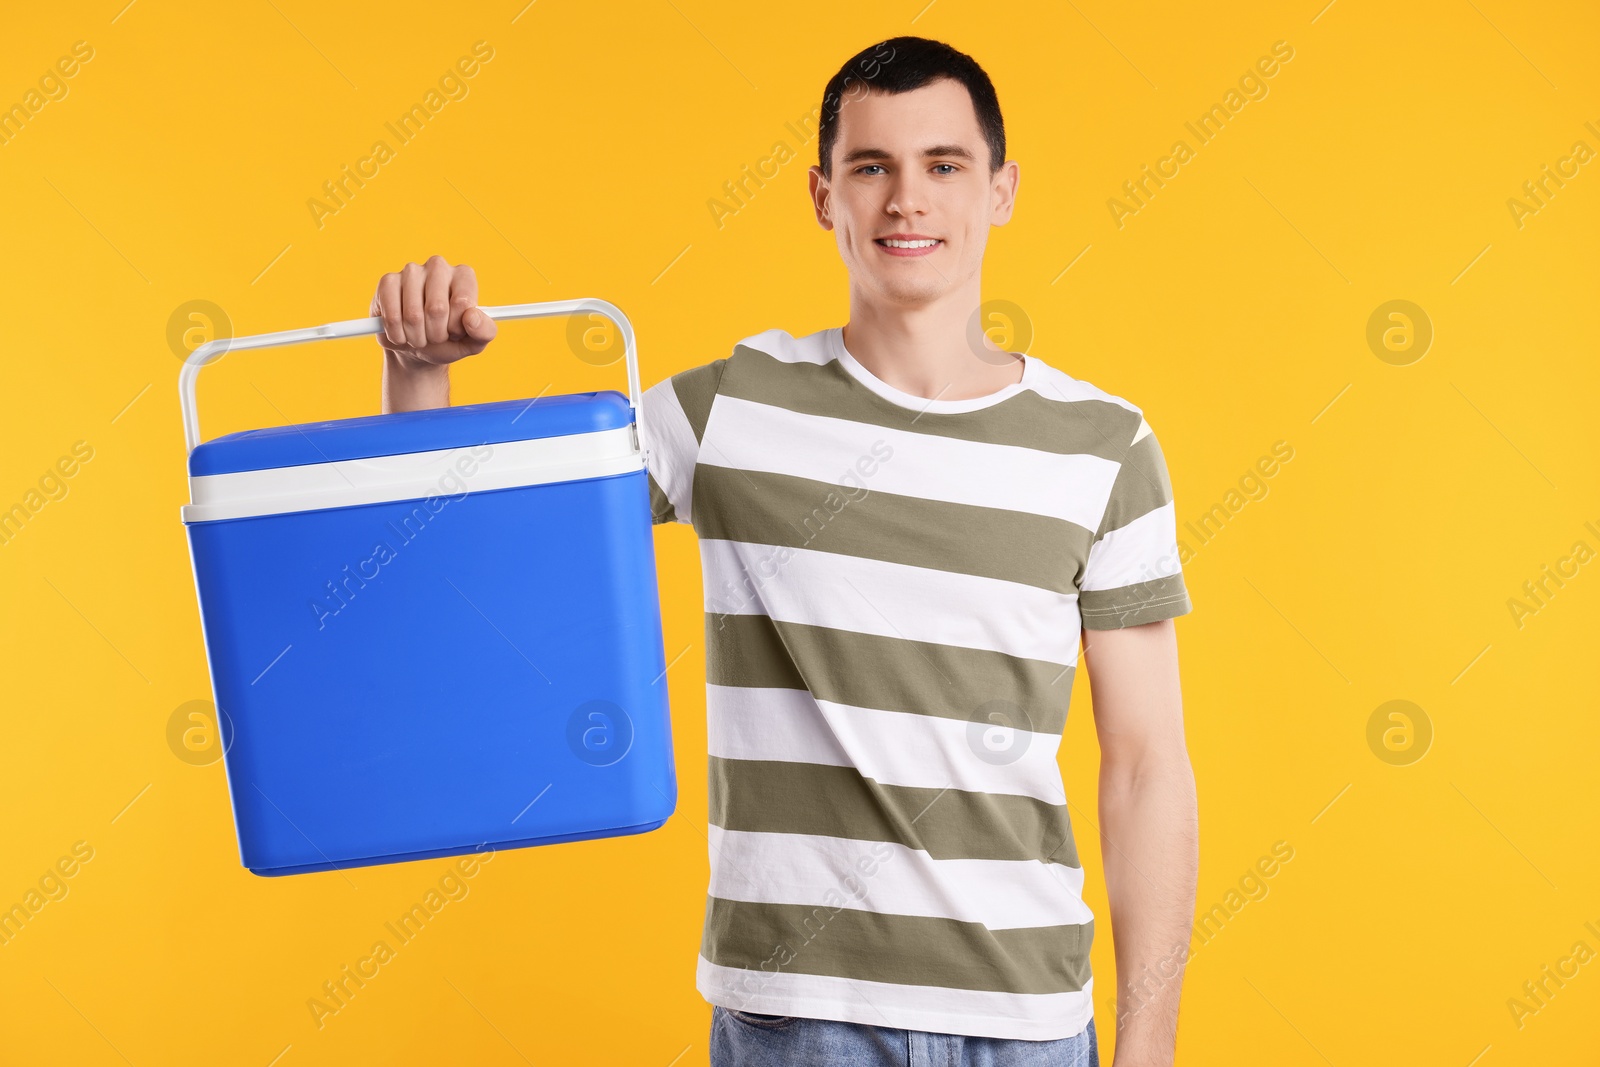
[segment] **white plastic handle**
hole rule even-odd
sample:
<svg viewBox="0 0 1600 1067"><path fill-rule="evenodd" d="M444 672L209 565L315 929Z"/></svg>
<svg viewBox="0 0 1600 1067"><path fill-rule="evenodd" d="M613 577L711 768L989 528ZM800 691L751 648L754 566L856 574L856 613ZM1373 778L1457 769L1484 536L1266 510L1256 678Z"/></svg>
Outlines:
<svg viewBox="0 0 1600 1067"><path fill-rule="evenodd" d="M196 383L200 370L229 351L292 345L308 342L381 333L383 320L379 317L334 322L319 326L250 336L218 339L199 346L188 356L180 373L179 390L187 454L201 443L196 400ZM568 300L480 307L491 319L500 320L562 316L588 312L600 313L616 324L624 339L629 397L634 419L636 441L643 441L642 419L643 413L635 334L626 316L613 304L593 297Z"/></svg>

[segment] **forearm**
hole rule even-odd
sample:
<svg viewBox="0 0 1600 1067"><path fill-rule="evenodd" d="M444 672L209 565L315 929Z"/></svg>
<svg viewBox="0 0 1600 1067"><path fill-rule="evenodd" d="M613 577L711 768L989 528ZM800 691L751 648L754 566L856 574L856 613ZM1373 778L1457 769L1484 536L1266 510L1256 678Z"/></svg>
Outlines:
<svg viewBox="0 0 1600 1067"><path fill-rule="evenodd" d="M385 350L382 383L382 413L401 412L449 406L449 365L419 364Z"/></svg>
<svg viewBox="0 0 1600 1067"><path fill-rule="evenodd" d="M1173 1063L1180 992L1192 929L1198 868L1198 817L1194 776L1186 751L1179 747L1165 754L1145 756L1127 764L1103 763L1100 778L1101 841L1118 981L1116 1067L1162 1067Z"/></svg>

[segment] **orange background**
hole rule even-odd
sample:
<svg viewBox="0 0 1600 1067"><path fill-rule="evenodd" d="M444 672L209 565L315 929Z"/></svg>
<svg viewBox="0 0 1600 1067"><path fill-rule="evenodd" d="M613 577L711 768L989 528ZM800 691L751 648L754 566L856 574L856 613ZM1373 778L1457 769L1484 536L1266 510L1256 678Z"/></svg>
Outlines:
<svg viewBox="0 0 1600 1067"><path fill-rule="evenodd" d="M705 1063L709 1010L692 987L707 872L700 571L690 529L656 534L670 675L682 796L677 815L651 835L500 853L343 1009L317 1027L306 1002L437 884L449 860L263 880L240 867L222 764L185 763L167 739L175 709L211 696L179 506L187 497L169 318L189 300L212 301L243 334L364 316L378 274L435 252L478 268L485 304L595 296L616 302L638 327L646 386L774 325L799 334L844 321L846 280L830 235L816 228L804 191L815 148L785 126L817 108L825 79L855 51L901 32L938 37L975 56L995 80L1022 176L1016 219L992 235L984 295L1022 309L1035 355L1143 407L1169 458L1181 525L1224 511L1184 567L1197 610L1177 626L1203 828L1199 910L1227 909L1189 966L1179 1063L1549 1065L1594 1056L1600 965L1590 955L1541 1006L1522 987L1583 945L1600 954L1595 613L1600 587L1594 318L1600 163L1586 162L1533 214L1507 205L1581 142L1600 150L1595 10L1579 3L1236 4L1156 11L1106 3L759 6L696 0L342 8L293 0L216 7L116 1L9 12L0 44L0 106L19 101L81 40L94 52L0 149L8 382L0 401L0 506L41 504L0 552L7 736L0 750L0 907L22 899L78 841L93 853L0 952L0 1061L7 1063ZM231 356L201 383L205 434L376 412L379 350L363 339ZM559 322L520 323L455 374L458 403L621 385L621 370L575 359ZM1096 746L1082 677L1061 758L1101 926L1094 953L1103 1053L1111 1051L1113 960L1095 831ZM480 40L494 56L320 228L307 205ZM1281 40L1294 57L1119 228L1109 204ZM1433 328L1428 350L1368 347L1368 318L1392 299L1412 302ZM719 227L708 203L782 139L797 156ZM1509 602L1567 558L1567 579L1518 623ZM93 451L48 499L28 495L78 441ZM1282 840L1294 856L1259 884L1246 876ZM1249 477L1279 441L1294 451L1267 479ZM1393 700L1410 701L1409 723L1372 716Z"/></svg>

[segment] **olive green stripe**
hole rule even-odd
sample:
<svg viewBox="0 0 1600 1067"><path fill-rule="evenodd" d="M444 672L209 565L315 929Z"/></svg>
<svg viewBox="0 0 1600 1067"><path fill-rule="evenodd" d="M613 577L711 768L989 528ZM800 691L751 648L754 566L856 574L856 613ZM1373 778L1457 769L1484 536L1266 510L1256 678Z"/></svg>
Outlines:
<svg viewBox="0 0 1600 1067"><path fill-rule="evenodd" d="M818 699L853 706L974 721L984 719L986 710L1004 709L1014 722L1019 708L1033 732L1060 735L1064 729L1076 668L987 650L944 645L776 620L762 614L706 614L707 681L724 686L807 689ZM795 663L826 665L805 678L799 673Z"/></svg>
<svg viewBox="0 0 1600 1067"><path fill-rule="evenodd" d="M721 966L770 972L775 966L783 971L898 984L1021 994L1054 994L1081 990L1089 979L1093 921L1078 925L991 930L982 924L935 917L875 913L847 907L743 902L708 896L701 951L707 960Z"/></svg>
<svg viewBox="0 0 1600 1067"><path fill-rule="evenodd" d="M710 756L709 761L709 820L726 830L772 833L792 833L895 843L927 852L934 859L1034 860L1079 867L1067 807L1018 795L880 784L852 768L793 762L741 760Z"/></svg>
<svg viewBox="0 0 1600 1067"><path fill-rule="evenodd" d="M934 500L879 491L848 490L834 483L785 474L738 470L701 462L694 471L694 500L741 500L740 507L707 507L697 518L697 531L705 538L814 550L1020 583L1064 594L1076 593L1078 561L1087 558L1092 532L1067 520L1008 509Z"/></svg>
<svg viewBox="0 0 1600 1067"><path fill-rule="evenodd" d="M1193 608L1181 573L1164 577L1113 589L1085 591L1080 596L1079 603L1083 627L1088 630L1102 630L1133 626L1188 614Z"/></svg>
<svg viewBox="0 0 1600 1067"><path fill-rule="evenodd" d="M726 357L673 374L670 380L675 394L694 433L697 443L702 441L711 408L727 361Z"/></svg>
<svg viewBox="0 0 1600 1067"><path fill-rule="evenodd" d="M1128 449L1116 476L1100 526L1095 535L1097 540L1173 500L1173 493L1164 456L1154 435L1148 434Z"/></svg>
<svg viewBox="0 0 1600 1067"><path fill-rule="evenodd" d="M720 386L721 394L798 412L971 441L1017 446L1061 454L1087 454L1118 461L1141 420L1140 414L1114 402L1094 399L1068 401L1027 389L987 408L958 413L914 411L900 406L862 386L836 359L820 365L807 362L788 363L746 345L737 345Z"/></svg>

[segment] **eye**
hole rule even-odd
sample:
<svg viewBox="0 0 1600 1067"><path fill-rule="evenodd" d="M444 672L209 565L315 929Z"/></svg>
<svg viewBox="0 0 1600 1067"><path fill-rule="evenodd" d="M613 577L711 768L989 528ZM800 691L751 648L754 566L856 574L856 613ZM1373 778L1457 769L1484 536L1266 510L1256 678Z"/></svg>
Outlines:
<svg viewBox="0 0 1600 1067"><path fill-rule="evenodd" d="M935 169L942 167L951 168L944 174L952 174L959 169L956 165L947 163L935 164Z"/></svg>
<svg viewBox="0 0 1600 1067"><path fill-rule="evenodd" d="M868 169L874 167L880 167L881 170L881 165L875 164L869 164L857 169L856 173L859 174Z"/></svg>

